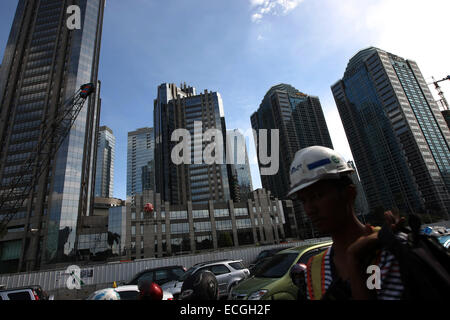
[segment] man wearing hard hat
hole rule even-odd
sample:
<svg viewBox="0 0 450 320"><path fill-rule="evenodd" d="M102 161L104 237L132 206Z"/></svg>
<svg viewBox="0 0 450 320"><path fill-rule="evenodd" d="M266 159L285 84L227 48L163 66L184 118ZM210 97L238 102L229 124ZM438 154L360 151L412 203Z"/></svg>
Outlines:
<svg viewBox="0 0 450 320"><path fill-rule="evenodd" d="M330 299L400 299L404 289L398 263L394 256L385 250L376 250L378 228L363 224L357 219L354 209L354 205L357 193L356 188L349 175L355 171L338 153L331 149L320 146L312 146L301 150L297 152L290 168L290 197L299 199L302 203L306 213L316 227L322 232L331 235L333 243L330 248L310 259L307 264L307 271L305 275L307 298L311 300ZM393 217L392 213L388 212L385 216L387 222L395 229L400 222ZM369 275L366 270L374 270L374 277L380 276L372 282L368 281Z"/></svg>

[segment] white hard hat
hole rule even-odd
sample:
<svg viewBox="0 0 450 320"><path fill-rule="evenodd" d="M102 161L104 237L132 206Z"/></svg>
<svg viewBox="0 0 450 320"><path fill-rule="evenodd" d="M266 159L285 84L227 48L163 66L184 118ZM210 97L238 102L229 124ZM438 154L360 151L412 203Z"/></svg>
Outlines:
<svg viewBox="0 0 450 320"><path fill-rule="evenodd" d="M321 146L312 146L300 150L296 153L290 168L290 183L291 181L289 196L290 196L298 191L324 179L338 179L344 174L349 174L355 170L344 160L344 158L335 151L329 148Z"/></svg>
<svg viewBox="0 0 450 320"><path fill-rule="evenodd" d="M115 290L111 288L106 288L108 289L104 289L96 291L90 295L87 299L88 300L120 300L120 295Z"/></svg>

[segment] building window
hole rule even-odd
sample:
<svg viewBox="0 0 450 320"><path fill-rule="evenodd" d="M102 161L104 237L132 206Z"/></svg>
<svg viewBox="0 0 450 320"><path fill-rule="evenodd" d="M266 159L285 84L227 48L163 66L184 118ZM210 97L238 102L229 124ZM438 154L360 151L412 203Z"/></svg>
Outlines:
<svg viewBox="0 0 450 320"><path fill-rule="evenodd" d="M248 216L248 212L247 208L234 208L234 212L235 216Z"/></svg>
<svg viewBox="0 0 450 320"><path fill-rule="evenodd" d="M207 232L211 231L211 223L210 221L207 221L203 222L194 222L194 231L197 232Z"/></svg>
<svg viewBox="0 0 450 320"><path fill-rule="evenodd" d="M189 233L189 223L173 223L175 224L171 224L171 233L174 234L178 234Z"/></svg>
<svg viewBox="0 0 450 320"><path fill-rule="evenodd" d="M176 220L187 219L187 211L171 211L170 214L170 219L172 220Z"/></svg>
<svg viewBox="0 0 450 320"><path fill-rule="evenodd" d="M231 220L225 220L223 221L216 221L216 230L231 230L232 228L232 224Z"/></svg>
<svg viewBox="0 0 450 320"><path fill-rule="evenodd" d="M229 215L229 210L227 209L214 209L214 217L228 217Z"/></svg>
<svg viewBox="0 0 450 320"><path fill-rule="evenodd" d="M194 210L192 211L193 217L194 219L199 218L209 218L209 211L207 210Z"/></svg>

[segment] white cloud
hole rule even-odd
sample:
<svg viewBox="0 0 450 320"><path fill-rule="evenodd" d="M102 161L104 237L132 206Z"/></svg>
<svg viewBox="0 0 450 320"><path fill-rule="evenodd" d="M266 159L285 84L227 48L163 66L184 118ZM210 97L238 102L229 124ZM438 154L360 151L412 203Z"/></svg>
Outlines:
<svg viewBox="0 0 450 320"><path fill-rule="evenodd" d="M448 15L450 11L450 1L446 0L430 0L425 3L419 0L407 0L389 1L385 0L377 5L369 8L366 21L368 29L375 30L377 36L375 40L378 46L382 49L392 53L417 62L426 80L431 83L431 76L441 79L450 73L450 60L447 53L450 52L450 41L447 35L448 31ZM446 83L442 86L450 89L450 84ZM432 94L437 93L432 88Z"/></svg>
<svg viewBox="0 0 450 320"><path fill-rule="evenodd" d="M370 46L374 46L386 51L417 62L426 80L431 83L431 76L440 79L450 74L450 60L447 55L450 50L450 40L447 36L448 24L448 14L450 10L450 0L430 0L426 2L419 0L384 0L370 1L350 0L338 2L334 0L320 0L314 4L313 13L321 14L322 16L314 27L315 32L314 37L326 45L320 53L320 60L336 59L332 55L341 55L352 47L357 48L345 58L346 63L357 50ZM341 153L347 160L353 158L335 102L327 98L330 93L320 96L324 109L325 117L335 150ZM450 81L445 81L441 86L448 100L450 100ZM335 80L343 76L346 65L342 65L342 71ZM437 96L436 91L432 85L430 89L435 98Z"/></svg>
<svg viewBox="0 0 450 320"><path fill-rule="evenodd" d="M276 16L281 15L285 15L296 8L304 0L250 0L250 5L252 8L256 7L257 11L253 14L251 18L253 22L260 22L264 16L271 14Z"/></svg>
<svg viewBox="0 0 450 320"><path fill-rule="evenodd" d="M253 22L258 22L262 19L262 15L258 13L254 13L256 14L253 14L251 18Z"/></svg>
<svg viewBox="0 0 450 320"><path fill-rule="evenodd" d="M450 50L450 39L447 35L448 28L448 14L450 10L450 0L429 0L425 2L421 0L384 0L370 1L350 0L344 1L320 0L322 9L330 18L319 23L317 29L325 24L326 27L321 29L320 39L328 44L329 48L338 51L355 43L363 43L367 46L375 46L386 51L417 62L426 80L431 83L431 76L440 79L450 74L450 60L447 55ZM443 89L450 97L450 82L442 85ZM432 92L436 97L436 92L432 88Z"/></svg>

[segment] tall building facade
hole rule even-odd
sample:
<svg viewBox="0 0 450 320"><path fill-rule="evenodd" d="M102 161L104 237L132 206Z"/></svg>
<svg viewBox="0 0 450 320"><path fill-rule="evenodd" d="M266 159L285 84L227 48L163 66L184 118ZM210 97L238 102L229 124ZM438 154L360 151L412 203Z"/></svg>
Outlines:
<svg viewBox="0 0 450 320"><path fill-rule="evenodd" d="M34 1L19 0L14 20L4 55L0 77L1 120L0 125L0 188L4 192L11 180L20 175L24 175L25 181L30 181L33 172L20 172L20 165L31 153L32 148L36 145L42 132L42 123L49 124L63 104L85 83L97 84L96 92L90 97L79 114L70 132L52 160L49 168L41 177L32 195L9 224L8 233L0 242L2 251L9 254L2 256L0 269L8 272L20 270L32 270L48 264L71 261L75 255L77 230L80 216L86 215L92 206L94 189L93 169L95 165L95 151L100 109L100 84L97 79L104 4L104 0L79 0L78 5L80 10L81 28L70 30L67 26L67 8L73 1L49 0Z"/></svg>
<svg viewBox="0 0 450 320"><path fill-rule="evenodd" d="M160 194L163 201L168 201L173 204L185 204L189 201L198 204L206 204L209 200L220 201L227 201L231 199L229 168L226 163L226 149L220 156L218 152L219 161L208 165L203 158L205 148L210 145L213 138L208 139L205 134L210 129L220 133L213 139L220 139L225 150L226 129L222 98L218 92L210 92L206 90L200 94L196 94L195 88L184 85L180 88L173 84L161 84L158 88L157 98L154 102L154 118L155 136L156 192ZM175 164L172 158L172 153L175 146L183 139L172 141L172 135L176 129L183 129L191 137L189 146L190 152L190 160L181 164Z"/></svg>
<svg viewBox="0 0 450 320"><path fill-rule="evenodd" d="M359 217L365 224L365 216L369 214L369 207L365 194L364 189L358 176L357 169L353 161L347 161L348 165L352 167L355 171L351 174L351 178L356 188L357 194L355 201L355 212L358 218Z"/></svg>
<svg viewBox="0 0 450 320"><path fill-rule="evenodd" d="M281 243L285 238L284 226L286 222L284 210L285 203L271 196L270 192L263 189L259 189L252 192L250 198L243 202L209 200L206 204L195 204L189 201L185 204L177 205L162 201L160 195L151 191L146 191L135 196L135 202L127 202L126 217L126 231L125 252L128 259L135 259L173 255L190 254L203 250L214 250L245 245ZM154 203L155 210L150 214L143 211L145 203Z"/></svg>
<svg viewBox="0 0 450 320"><path fill-rule="evenodd" d="M450 110L442 110L441 112L447 124L447 126L450 130Z"/></svg>
<svg viewBox="0 0 450 320"><path fill-rule="evenodd" d="M99 129L97 144L97 157L96 164L95 187L95 197L111 198L113 197L114 179L114 171L115 149L115 137L112 130L106 126L101 126Z"/></svg>
<svg viewBox="0 0 450 320"><path fill-rule="evenodd" d="M379 49L371 47L360 51L350 59L343 78L331 87L367 198L371 211L379 213L387 209L397 208L404 212L426 213L427 217L448 218L450 207L450 151L449 147L450 132L442 115L416 63Z"/></svg>
<svg viewBox="0 0 450 320"><path fill-rule="evenodd" d="M235 176L235 183L237 186L237 191L238 195L233 198L237 201L244 201L249 198L252 191L253 191L253 187L251 174L248 156L248 151L245 139L245 136L237 129L229 130L227 133L229 148L233 148L233 152L228 155L228 161L231 165L232 171ZM231 156L234 159L230 159Z"/></svg>
<svg viewBox="0 0 450 320"><path fill-rule="evenodd" d="M127 159L127 198L136 194L141 193L145 190L154 190L155 186L155 163L154 128L141 128L128 134Z"/></svg>
<svg viewBox="0 0 450 320"><path fill-rule="evenodd" d="M280 199L285 199L289 191L290 183L290 166L297 151L305 147L317 145L333 148L331 140L319 98L304 94L288 84L280 84L273 87L267 92L258 109L251 117L252 128L258 133L260 129L269 129L267 145L270 151L270 130L279 130L279 168L278 173L271 175L261 175L262 187L270 191L274 196ZM297 220L300 238L315 237L317 233L312 226L311 222L307 219L302 206L299 201L293 201L297 216ZM259 134L256 140L256 150L260 149ZM258 154L259 167L262 168L261 161Z"/></svg>
<svg viewBox="0 0 450 320"><path fill-rule="evenodd" d="M271 88L266 94L260 105L258 111L252 114L251 119L252 128L257 131L261 129L268 129L266 130L278 129L280 138L279 147L279 172L274 175L262 175L261 179L264 188L271 191L277 197L283 199L288 194L290 185L289 174L290 166L297 151L308 146L318 145L333 148L333 147L319 98L307 95L287 84L281 84ZM259 150L259 134L256 140L256 150Z"/></svg>

